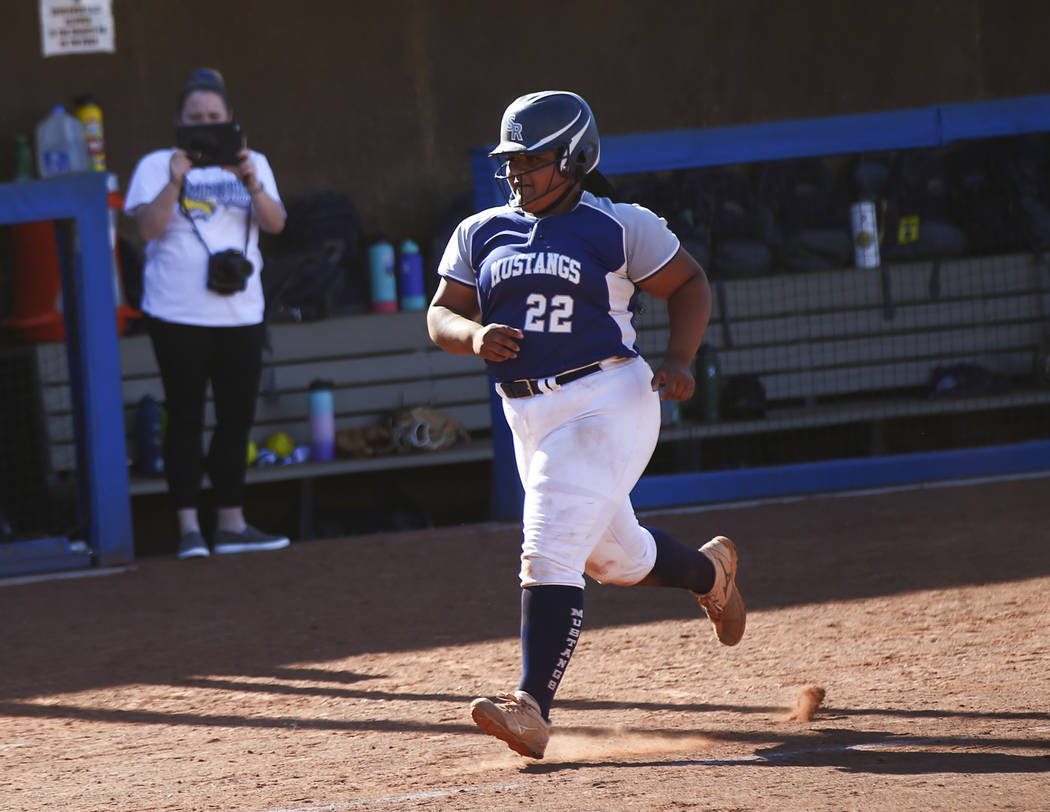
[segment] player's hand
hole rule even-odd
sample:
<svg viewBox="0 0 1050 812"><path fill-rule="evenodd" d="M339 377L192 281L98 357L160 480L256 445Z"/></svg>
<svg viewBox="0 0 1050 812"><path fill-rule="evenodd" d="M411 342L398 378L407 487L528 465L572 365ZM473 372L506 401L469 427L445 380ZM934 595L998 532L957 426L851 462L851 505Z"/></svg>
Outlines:
<svg viewBox="0 0 1050 812"><path fill-rule="evenodd" d="M679 402L687 400L692 397L695 390L695 379L687 365L672 359L666 359L655 372L652 381L652 390L660 392L661 400L670 400Z"/></svg>
<svg viewBox="0 0 1050 812"><path fill-rule="evenodd" d="M516 340L524 338L524 334L520 329L500 324L488 324L474 332L472 342L474 354L486 361L499 362L516 358L520 347Z"/></svg>
<svg viewBox="0 0 1050 812"><path fill-rule="evenodd" d="M192 166L192 163L185 151L176 149L173 153L169 162L169 171L171 184L181 188L186 175Z"/></svg>

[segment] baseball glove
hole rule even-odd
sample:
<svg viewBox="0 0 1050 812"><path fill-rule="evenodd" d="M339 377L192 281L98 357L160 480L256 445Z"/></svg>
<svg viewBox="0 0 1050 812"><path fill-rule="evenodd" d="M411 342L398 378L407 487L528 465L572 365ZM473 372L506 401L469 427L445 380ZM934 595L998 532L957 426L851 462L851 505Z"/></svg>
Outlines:
<svg viewBox="0 0 1050 812"><path fill-rule="evenodd" d="M408 453L440 451L470 440L470 434L460 422L432 408L425 406L417 406L392 412L387 419L392 438L398 453Z"/></svg>

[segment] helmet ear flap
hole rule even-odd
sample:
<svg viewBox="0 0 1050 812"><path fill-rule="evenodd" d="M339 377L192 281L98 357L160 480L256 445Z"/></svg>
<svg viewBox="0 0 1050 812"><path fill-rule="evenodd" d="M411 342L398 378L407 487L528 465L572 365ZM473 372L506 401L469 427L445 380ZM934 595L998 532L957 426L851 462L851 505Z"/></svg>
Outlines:
<svg viewBox="0 0 1050 812"><path fill-rule="evenodd" d="M578 148L575 157L575 165L573 169L574 174L578 180L582 180L586 175L589 167L594 166L594 149L592 145L588 144Z"/></svg>
<svg viewBox="0 0 1050 812"><path fill-rule="evenodd" d="M578 148L574 153L570 154L567 147L563 145L559 149L560 155L558 165L560 174L564 177L579 181L583 179L587 173L587 168L593 165L594 148L590 145L585 145Z"/></svg>

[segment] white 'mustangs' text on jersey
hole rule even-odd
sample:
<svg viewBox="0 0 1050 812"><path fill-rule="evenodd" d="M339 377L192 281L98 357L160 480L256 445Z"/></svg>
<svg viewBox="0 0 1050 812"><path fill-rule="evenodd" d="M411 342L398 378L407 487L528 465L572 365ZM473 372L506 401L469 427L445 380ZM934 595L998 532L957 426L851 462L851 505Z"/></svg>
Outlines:
<svg viewBox="0 0 1050 812"><path fill-rule="evenodd" d="M635 357L634 306L638 283L662 269L678 251L680 242L663 219L640 205L611 202L586 192L570 212L539 218L509 206L488 209L463 220L451 237L437 271L443 277L476 288L483 324L498 323L520 328L524 333L517 359L487 364L497 381L545 377L613 356Z"/></svg>

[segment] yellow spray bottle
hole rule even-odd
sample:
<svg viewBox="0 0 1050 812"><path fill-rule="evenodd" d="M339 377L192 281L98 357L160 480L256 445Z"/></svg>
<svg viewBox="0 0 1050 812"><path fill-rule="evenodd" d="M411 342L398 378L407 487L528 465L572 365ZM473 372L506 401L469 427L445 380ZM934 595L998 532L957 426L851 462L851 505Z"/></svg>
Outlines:
<svg viewBox="0 0 1050 812"><path fill-rule="evenodd" d="M106 171L103 131L102 110L96 101L88 96L75 99L75 115L82 124L88 153L88 169L96 171Z"/></svg>

